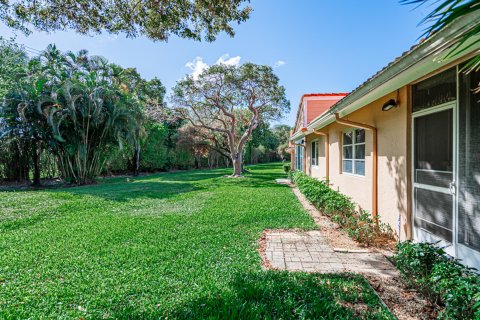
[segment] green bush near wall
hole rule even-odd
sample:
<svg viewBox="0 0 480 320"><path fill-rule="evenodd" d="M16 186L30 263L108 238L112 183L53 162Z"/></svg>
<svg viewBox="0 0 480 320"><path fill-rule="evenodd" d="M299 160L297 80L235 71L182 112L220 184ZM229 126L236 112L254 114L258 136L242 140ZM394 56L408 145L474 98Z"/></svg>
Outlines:
<svg viewBox="0 0 480 320"><path fill-rule="evenodd" d="M441 304L445 307L439 314L438 318L443 319L480 319L480 276L472 270L460 264L458 261L447 256L444 250L431 243L414 243L410 241L405 241L397 245L397 252L394 258L396 265L408 283L424 292L431 301L435 304Z"/></svg>
<svg viewBox="0 0 480 320"><path fill-rule="evenodd" d="M367 245L372 244L377 237L382 236L392 237L391 229L386 225L381 223L377 225L369 213L363 210L358 213L355 209L355 205L350 198L330 188L328 181L315 179L299 171L294 171L291 176L293 181L306 198L326 215L345 229L351 238L359 242Z"/></svg>

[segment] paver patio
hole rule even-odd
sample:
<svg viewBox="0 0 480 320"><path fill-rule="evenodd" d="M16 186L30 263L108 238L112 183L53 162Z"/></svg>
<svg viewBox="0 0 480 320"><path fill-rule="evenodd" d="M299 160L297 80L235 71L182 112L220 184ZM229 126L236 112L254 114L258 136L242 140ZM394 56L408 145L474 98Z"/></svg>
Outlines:
<svg viewBox="0 0 480 320"><path fill-rule="evenodd" d="M293 271L320 272L321 273L334 273L349 272L380 276L396 276L397 272L394 266L380 253L368 252L339 252L330 247L320 231L267 231L265 237L266 244L265 251L265 257L272 268Z"/></svg>
<svg viewBox="0 0 480 320"><path fill-rule="evenodd" d="M337 225L327 218L305 198L303 194L287 179L276 179L277 183L290 186L305 210L315 220L320 230L311 231L276 229L265 230L260 240L260 252L265 268L293 271L298 271L322 273L341 273L348 272L362 274L398 320L413 320L430 318L434 309L430 307L424 296L414 291L402 282L400 273L386 257L391 254L390 250L375 248L366 249L356 243L340 230Z"/></svg>
<svg viewBox="0 0 480 320"><path fill-rule="evenodd" d="M346 252L335 249L330 245L325 235L320 230L312 231L280 230L266 230L263 239L265 241L263 258L266 259L266 265L276 269L295 271L317 272L322 273L336 273L347 272L360 273L365 275L390 277L399 276L398 271L386 258L383 254L366 250L356 250L351 248L347 248ZM304 208L318 224L320 221L321 213L309 202L299 190L292 185L289 179L277 179L276 182L290 186Z"/></svg>

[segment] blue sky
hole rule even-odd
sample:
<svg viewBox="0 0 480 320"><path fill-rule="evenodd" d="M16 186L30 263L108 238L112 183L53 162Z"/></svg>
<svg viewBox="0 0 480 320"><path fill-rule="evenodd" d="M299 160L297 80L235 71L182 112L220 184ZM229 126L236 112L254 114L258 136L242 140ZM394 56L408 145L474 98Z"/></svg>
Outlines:
<svg viewBox="0 0 480 320"><path fill-rule="evenodd" d="M299 98L303 93L322 92L349 92L416 42L423 29L418 23L428 12L428 7L415 9L411 6L400 5L398 0L252 0L253 14L248 21L236 27L236 35L233 39L223 34L213 43L202 42L173 38L166 43L154 42L145 38L128 39L122 36L103 35L81 36L71 32L57 32L49 34L36 32L27 37L17 34L17 42L41 51L50 43L55 43L62 51L86 49L92 54L101 55L125 67L134 67L146 78L159 77L168 89L174 86L177 80L206 64L211 65L222 59L231 63L252 62L274 66L292 104L292 111L282 119L282 123L293 124ZM7 37L15 35L11 30L0 24L0 35Z"/></svg>

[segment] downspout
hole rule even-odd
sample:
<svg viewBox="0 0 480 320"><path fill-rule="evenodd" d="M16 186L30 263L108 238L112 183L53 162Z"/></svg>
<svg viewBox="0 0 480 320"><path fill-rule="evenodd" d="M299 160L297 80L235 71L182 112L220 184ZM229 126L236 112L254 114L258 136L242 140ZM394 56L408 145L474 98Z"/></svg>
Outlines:
<svg viewBox="0 0 480 320"><path fill-rule="evenodd" d="M329 181L329 135L328 133L324 133L316 130L313 130L313 133L319 135L324 136L325 138L325 148L326 172L326 180Z"/></svg>
<svg viewBox="0 0 480 320"><path fill-rule="evenodd" d="M372 215L377 225L379 224L378 217L378 164L377 141L377 128L369 125L364 124L343 119L340 119L338 113L335 113L335 121L340 124L352 127L357 128L368 130L372 132L373 138L373 156L372 163L373 161L372 184Z"/></svg>

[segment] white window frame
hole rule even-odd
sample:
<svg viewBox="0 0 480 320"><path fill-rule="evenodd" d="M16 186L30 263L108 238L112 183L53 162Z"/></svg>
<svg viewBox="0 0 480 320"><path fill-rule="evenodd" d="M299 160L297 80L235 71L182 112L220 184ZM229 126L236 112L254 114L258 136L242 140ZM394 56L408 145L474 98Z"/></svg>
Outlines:
<svg viewBox="0 0 480 320"><path fill-rule="evenodd" d="M365 129L349 129L342 132L342 173L344 174L360 176L361 177L365 177L365 167L366 145L366 134ZM356 146L360 146L365 145L364 158L362 159L356 159ZM363 130L365 138L363 142L356 142L356 131ZM356 172L356 168L355 163L358 162L364 162L364 172L360 174ZM352 131L352 144L345 144L344 134L348 133ZM344 147L352 147L352 158L345 158ZM352 172L345 171L344 161L350 161L352 168Z"/></svg>
<svg viewBox="0 0 480 320"><path fill-rule="evenodd" d="M311 160L311 165L317 167L318 165L318 158L319 154L318 153L318 139L315 139L310 142ZM315 149L314 147L315 144Z"/></svg>
<svg viewBox="0 0 480 320"><path fill-rule="evenodd" d="M303 144L303 140L299 140L301 141L296 141L295 163L295 169L299 171L304 171L303 165L304 167L304 162L305 152Z"/></svg>

